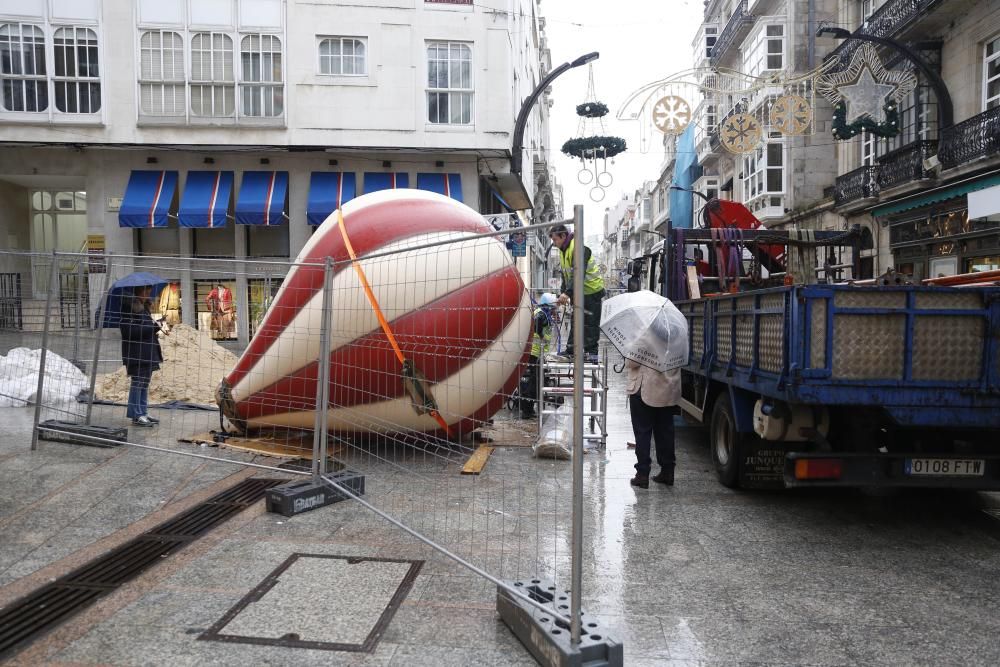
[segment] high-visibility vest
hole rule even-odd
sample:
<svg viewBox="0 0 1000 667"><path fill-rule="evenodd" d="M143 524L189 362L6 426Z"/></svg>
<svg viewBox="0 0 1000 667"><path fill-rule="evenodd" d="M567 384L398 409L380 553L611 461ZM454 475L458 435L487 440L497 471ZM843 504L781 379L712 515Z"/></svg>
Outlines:
<svg viewBox="0 0 1000 667"><path fill-rule="evenodd" d="M535 329L534 320L538 314L545 311L541 308L537 308L533 311L532 332L532 343L530 351L531 356L539 358L549 349L552 337L551 323L547 323L543 330L543 335L540 337Z"/></svg>
<svg viewBox="0 0 1000 667"><path fill-rule="evenodd" d="M587 263L584 279L584 295L589 295L597 293L604 289L604 283L600 273L598 265L592 252L590 259ZM575 237L569 243L565 249L560 251L560 261L564 283L567 287L572 288L573 282L573 270L572 261L575 241Z"/></svg>

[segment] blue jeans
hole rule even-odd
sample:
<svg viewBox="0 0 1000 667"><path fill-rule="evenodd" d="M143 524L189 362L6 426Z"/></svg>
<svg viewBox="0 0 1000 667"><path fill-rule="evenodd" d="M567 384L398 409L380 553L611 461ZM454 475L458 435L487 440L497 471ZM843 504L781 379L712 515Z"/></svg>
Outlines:
<svg viewBox="0 0 1000 667"><path fill-rule="evenodd" d="M660 407L652 407L643 402L638 392L629 396L629 402L632 424L636 440L636 452L637 462L635 467L639 475L648 476L651 470L651 440L655 437L655 449L657 461L661 468L672 468L675 464L675 439L673 418L678 409L674 406Z"/></svg>
<svg viewBox="0 0 1000 667"><path fill-rule="evenodd" d="M131 381L128 399L128 404L126 416L130 418L134 419L147 414L148 407L148 391L152 370L149 368L141 368L137 374L129 377Z"/></svg>

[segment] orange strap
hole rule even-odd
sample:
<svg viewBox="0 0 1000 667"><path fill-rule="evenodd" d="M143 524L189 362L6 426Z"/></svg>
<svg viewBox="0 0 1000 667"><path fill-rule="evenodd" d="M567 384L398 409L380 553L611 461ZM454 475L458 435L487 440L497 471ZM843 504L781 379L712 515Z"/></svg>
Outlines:
<svg viewBox="0 0 1000 667"><path fill-rule="evenodd" d="M338 226L354 268L361 282L363 288L376 316L400 363L403 364L406 360L391 329L390 325L380 307L357 257L347 233L341 209L337 208ZM451 430L439 412L435 409L430 411L431 416L436 420L449 437L453 436Z"/></svg>

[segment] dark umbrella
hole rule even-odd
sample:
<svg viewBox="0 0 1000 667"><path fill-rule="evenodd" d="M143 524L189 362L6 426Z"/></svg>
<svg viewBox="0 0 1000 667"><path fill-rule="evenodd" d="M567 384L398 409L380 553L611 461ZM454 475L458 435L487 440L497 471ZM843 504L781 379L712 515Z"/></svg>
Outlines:
<svg viewBox="0 0 1000 667"><path fill-rule="evenodd" d="M135 289L141 287L152 287L151 298L155 299L167 284L166 280L154 274L143 272L134 272L113 283L107 294L102 321L102 328L117 328L120 324L124 313L124 308L128 298L134 295Z"/></svg>

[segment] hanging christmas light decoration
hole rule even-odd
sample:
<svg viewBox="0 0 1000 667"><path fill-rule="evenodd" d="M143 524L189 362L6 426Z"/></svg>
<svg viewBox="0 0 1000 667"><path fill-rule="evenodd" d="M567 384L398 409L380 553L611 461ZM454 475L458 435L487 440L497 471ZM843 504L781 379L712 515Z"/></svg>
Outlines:
<svg viewBox="0 0 1000 667"><path fill-rule="evenodd" d="M602 201L606 195L605 189L613 184L613 177L608 170L608 161L626 150L626 141L620 137L606 135L604 120L609 111L607 105L596 100L592 63L589 67L589 81L586 101L575 108L579 119L577 137L566 141L561 149L564 154L579 158L581 162L581 168L578 174L578 181L584 185L595 183L590 192L590 198L596 202Z"/></svg>
<svg viewBox="0 0 1000 667"><path fill-rule="evenodd" d="M846 70L819 76L816 87L818 92L829 100L834 106L832 129L834 137L839 140L849 139L864 131L883 137L894 137L900 132L898 108L902 99L916 87L916 77L910 72L890 71L885 68L875 49L871 44L865 43L855 51Z"/></svg>

